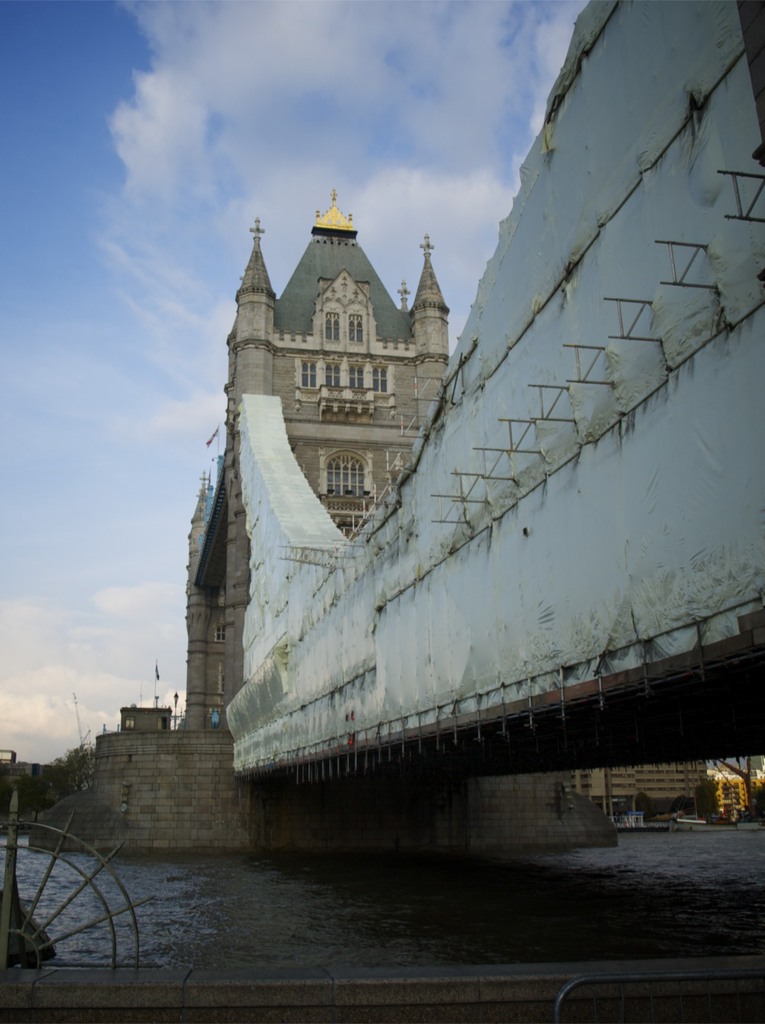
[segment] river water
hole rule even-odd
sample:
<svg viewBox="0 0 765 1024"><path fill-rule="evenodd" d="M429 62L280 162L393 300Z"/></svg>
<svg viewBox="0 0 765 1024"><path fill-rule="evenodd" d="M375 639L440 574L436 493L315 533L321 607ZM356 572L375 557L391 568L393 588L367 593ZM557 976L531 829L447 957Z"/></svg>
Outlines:
<svg viewBox="0 0 765 1024"><path fill-rule="evenodd" d="M152 896L151 902L137 909L142 966L208 968L493 964L763 953L765 949L765 831L754 832L620 834L617 848L585 850L505 865L406 856L224 855L206 857L118 858L113 866L133 901ZM56 965L103 964L108 936L102 924L57 944ZM87 890L53 923L51 936L99 915L97 902ZM22 898L30 902L48 857L20 850L19 881ZM72 871L59 865L48 882L37 919L42 921L47 901L57 906L74 885ZM122 915L118 931L119 963L128 937L129 915ZM86 859L66 855L83 871ZM97 880L105 894L108 888L103 872ZM106 893L113 907L122 900Z"/></svg>

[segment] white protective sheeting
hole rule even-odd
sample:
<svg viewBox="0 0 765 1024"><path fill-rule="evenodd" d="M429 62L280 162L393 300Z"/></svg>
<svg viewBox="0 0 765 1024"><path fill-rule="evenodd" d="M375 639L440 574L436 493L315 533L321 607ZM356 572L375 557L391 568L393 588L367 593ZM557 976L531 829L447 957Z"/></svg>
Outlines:
<svg viewBox="0 0 765 1024"><path fill-rule="evenodd" d="M764 434L765 322L757 270L765 264L764 227L725 218L735 212L731 183L719 170L749 170L758 127L734 3L596 4L582 13L546 127L523 168L522 187L481 284L440 400L416 449L416 467L354 548L346 552L294 463L274 399L247 397L242 412L241 469L253 554L245 639L245 687L228 708L238 771L335 748L352 732L368 736L463 711L529 695L692 648L738 632L736 615L761 605L765 581L765 479L759 447ZM336 571L279 560L279 546L337 544ZM695 251L685 285L675 284ZM518 451L506 454L511 432Z"/></svg>
<svg viewBox="0 0 765 1024"><path fill-rule="evenodd" d="M245 686L227 712L230 728L235 736L246 736L270 719L290 697L289 665L291 645L298 637L294 624L287 620L287 612L297 609L297 602L289 603L289 596L296 568L301 570L295 589L307 586L318 571L314 567L297 565L292 559L297 550L315 549L319 552L332 551L345 544L343 537L306 481L292 454L284 425L280 399L272 396L244 396L240 416L240 434L243 453L239 464L251 549L249 600L251 612L246 617L243 639ZM262 628L266 622L275 626L279 633Z"/></svg>

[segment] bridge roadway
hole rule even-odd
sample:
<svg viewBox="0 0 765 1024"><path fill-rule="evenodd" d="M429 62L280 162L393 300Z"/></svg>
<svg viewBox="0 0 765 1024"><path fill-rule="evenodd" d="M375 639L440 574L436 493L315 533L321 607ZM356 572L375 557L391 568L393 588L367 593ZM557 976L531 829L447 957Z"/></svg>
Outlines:
<svg viewBox="0 0 765 1024"><path fill-rule="evenodd" d="M251 777L292 777L301 782L372 773L411 779L434 777L457 782L472 776L536 773L723 758L763 748L765 641L765 610L742 617L739 635L667 659L540 694L530 699L509 700L481 711L460 712L458 702L434 723L414 727L389 721L372 730L353 732L323 750L260 765L245 773Z"/></svg>
<svg viewBox="0 0 765 1024"><path fill-rule="evenodd" d="M765 310L758 273L765 265L765 229L756 202L738 203L739 187L752 199L761 180L749 178L758 129L736 6L712 4L596 5L580 17L565 67L551 95L547 121L523 168L521 192L506 220L440 392L394 493L352 542L339 535L292 458L277 398L245 395L240 416L240 472L251 543L250 588L245 630L245 684L227 707L238 774L322 777L343 772L500 774L739 755L762 752L765 562L763 442L765 435Z"/></svg>

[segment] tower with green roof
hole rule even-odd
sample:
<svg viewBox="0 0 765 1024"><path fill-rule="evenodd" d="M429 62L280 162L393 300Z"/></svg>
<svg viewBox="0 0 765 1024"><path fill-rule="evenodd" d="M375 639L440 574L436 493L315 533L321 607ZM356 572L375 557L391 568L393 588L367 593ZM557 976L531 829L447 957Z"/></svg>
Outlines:
<svg viewBox="0 0 765 1024"><path fill-rule="evenodd" d="M243 683L242 631L248 594L250 551L239 478L239 410L243 394L278 395L293 452L311 486L338 527L349 536L357 530L405 466L427 404L434 398L448 360L448 311L432 265L430 239L425 235L423 267L411 310L408 305L409 291L403 281L396 305L358 242L352 216L341 213L333 190L330 207L323 215L317 210L309 243L279 298L275 295L265 263L260 220L254 221L252 251L236 295L237 313L228 340L226 451L214 495L204 499L205 516L195 513L191 531L188 599L187 729L208 729Z"/></svg>

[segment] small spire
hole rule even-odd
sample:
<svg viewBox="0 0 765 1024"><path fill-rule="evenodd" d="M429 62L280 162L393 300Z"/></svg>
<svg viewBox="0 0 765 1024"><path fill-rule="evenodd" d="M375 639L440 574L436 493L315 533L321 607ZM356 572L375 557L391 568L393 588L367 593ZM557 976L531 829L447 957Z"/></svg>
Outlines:
<svg viewBox="0 0 765 1024"><path fill-rule="evenodd" d="M423 243L419 244L424 253L424 264L413 305L412 312L423 306L436 306L447 316L449 311L446 305L433 269L430 255L434 248L427 233L425 234Z"/></svg>
<svg viewBox="0 0 765 1024"><path fill-rule="evenodd" d="M260 240L265 231L261 226L260 218L256 217L253 227L249 229L253 236L253 246L251 255L243 276L241 285L237 293L237 300L241 294L249 292L263 292L275 298L263 257Z"/></svg>
<svg viewBox="0 0 765 1024"><path fill-rule="evenodd" d="M400 310L404 311L408 311L408 296L411 294L409 289L407 288L406 281L402 280L400 289L397 290L401 298Z"/></svg>

